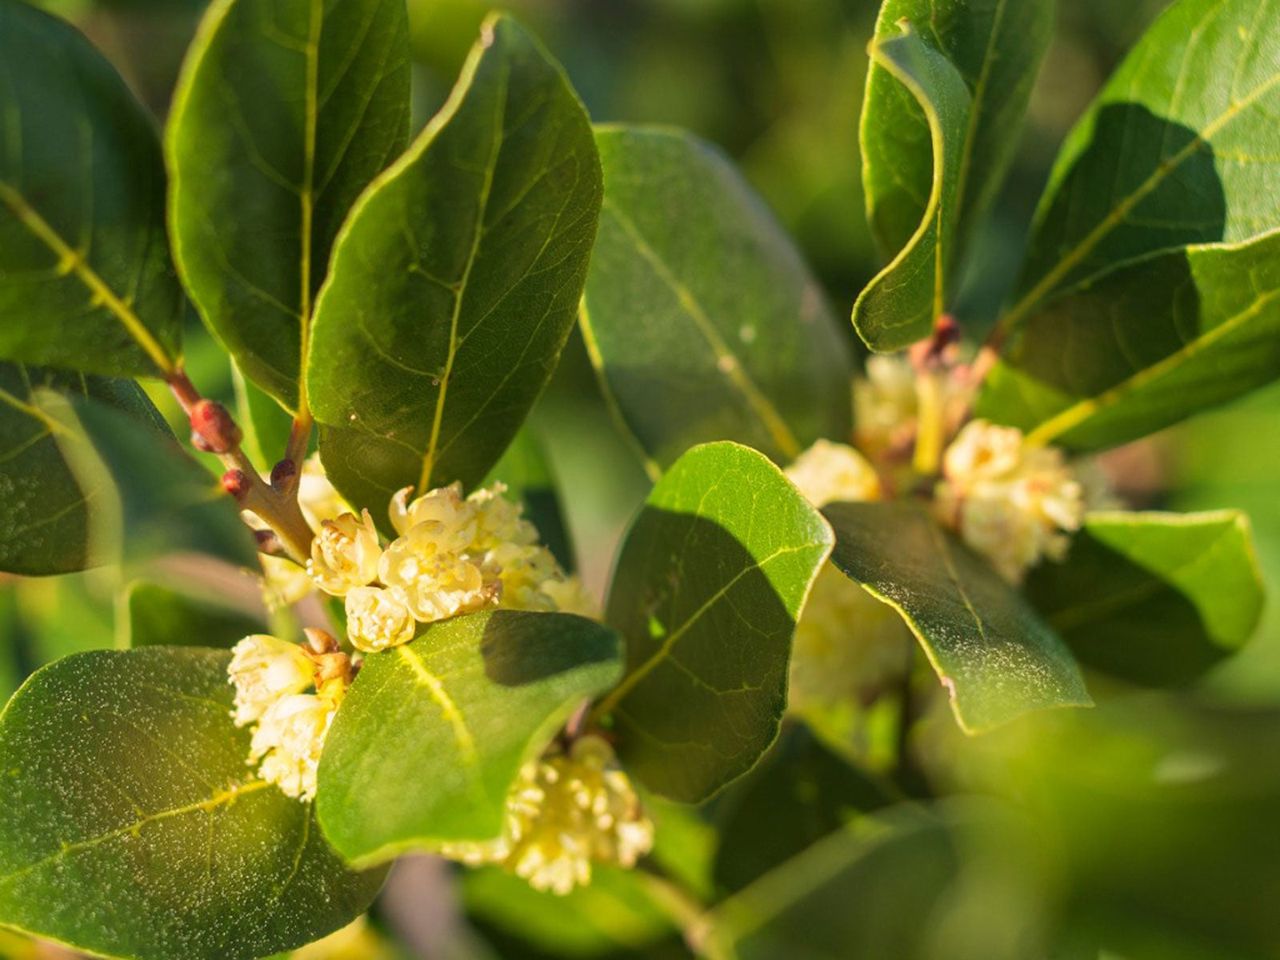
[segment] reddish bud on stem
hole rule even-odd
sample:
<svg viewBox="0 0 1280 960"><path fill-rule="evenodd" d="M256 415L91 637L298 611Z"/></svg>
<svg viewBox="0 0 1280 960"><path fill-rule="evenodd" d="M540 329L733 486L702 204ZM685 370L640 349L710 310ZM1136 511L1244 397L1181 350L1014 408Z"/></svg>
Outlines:
<svg viewBox="0 0 1280 960"><path fill-rule="evenodd" d="M206 453L215 453L212 447L201 434L193 431L190 437L190 441L193 447L199 451Z"/></svg>
<svg viewBox="0 0 1280 960"><path fill-rule="evenodd" d="M238 500L242 500L248 494L250 487L250 481L246 474L238 469L227 470L222 477L222 485L225 491Z"/></svg>
<svg viewBox="0 0 1280 960"><path fill-rule="evenodd" d="M226 409L221 404L203 398L191 408L189 416L192 430L206 442L210 451L219 454L229 453L238 446L242 438L242 433Z"/></svg>
<svg viewBox="0 0 1280 960"><path fill-rule="evenodd" d="M277 490L282 489L297 475L297 467L293 460L287 458L280 461L273 467L270 478L271 486Z"/></svg>
<svg viewBox="0 0 1280 960"><path fill-rule="evenodd" d="M955 362L952 348L960 342L961 332L958 322L949 314L942 314L936 321L932 335L911 347L908 355L915 370L935 370Z"/></svg>

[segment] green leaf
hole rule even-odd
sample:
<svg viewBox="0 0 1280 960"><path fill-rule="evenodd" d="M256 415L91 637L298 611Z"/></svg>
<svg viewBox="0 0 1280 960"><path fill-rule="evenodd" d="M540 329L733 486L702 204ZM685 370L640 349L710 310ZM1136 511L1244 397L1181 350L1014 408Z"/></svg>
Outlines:
<svg viewBox="0 0 1280 960"><path fill-rule="evenodd" d="M860 814L886 807L894 798L885 785L829 749L802 724L793 726L753 773L722 801L725 808L718 812L720 841L714 868L715 881L722 890L736 892L830 834L844 828Z"/></svg>
<svg viewBox="0 0 1280 960"><path fill-rule="evenodd" d="M177 367L185 302L170 261L164 227L164 171L154 126L109 63L69 24L15 0L0 0L0 115L6 119L0 125L0 317L0 358L114 375L158 375Z"/></svg>
<svg viewBox="0 0 1280 960"><path fill-rule="evenodd" d="M996 194L1012 160L1035 79L1053 32L1055 0L884 0L877 20L876 36L880 39L897 37L903 19L912 24L928 44L945 55L959 73L973 97L961 148L954 202L960 213L956 237L965 240ZM883 251L890 256L906 246L924 219L934 175L930 123L922 106L885 66L873 61L868 79L861 135L870 224Z"/></svg>
<svg viewBox="0 0 1280 960"><path fill-rule="evenodd" d="M537 42L512 20L499 16L489 19L449 101L406 154L360 199L336 246L332 271L318 306L308 368L310 399L322 429L320 447L330 478L351 502L382 516L392 493L411 484L423 489L458 481L472 487L492 469L549 379L574 320L597 223L601 191L599 162L586 113L561 70Z"/></svg>
<svg viewBox="0 0 1280 960"><path fill-rule="evenodd" d="M97 954L146 960L245 960L307 943L353 919L371 902L383 876L351 874L326 845L308 806L289 798L256 777L248 764L249 732L232 726L226 652L154 648L134 651L97 651L66 658L34 674L0 716L0 768L5 771L5 802L0 805L0 923Z"/></svg>
<svg viewBox="0 0 1280 960"><path fill-rule="evenodd" d="M924 42L910 22L903 22L895 35L888 35L893 28L883 23L869 50L874 66L869 74L862 122L864 190L873 229L893 258L860 294L854 306L853 323L858 333L873 350L887 352L902 348L928 335L948 304L947 282L960 215L960 180L971 110L969 92L962 77L946 56ZM924 127L899 119L910 110L908 96L926 121ZM904 204L914 201L920 214L913 226L904 223ZM919 146L920 137L927 131L929 150L927 158Z"/></svg>
<svg viewBox="0 0 1280 960"><path fill-rule="evenodd" d="M214 601L209 598L154 582L134 581L125 588L121 600L120 616L124 619L124 646L136 648L156 646L197 646L228 649L247 635L266 632L265 619Z"/></svg>
<svg viewBox="0 0 1280 960"><path fill-rule="evenodd" d="M245 434L241 446L252 461L264 470L268 470L281 460L287 451L293 424L292 416L273 398L244 377L234 362L231 367L231 377L235 400L236 419Z"/></svg>
<svg viewBox="0 0 1280 960"><path fill-rule="evenodd" d="M186 552L204 552L242 566L256 566L258 550L234 500L225 494L215 477L183 451L171 434L140 428L132 417L91 400L73 403L58 395L43 390L37 394L34 406L41 411L86 502L94 504L87 523L88 558L91 564L127 564L133 567L163 555Z"/></svg>
<svg viewBox="0 0 1280 960"><path fill-rule="evenodd" d="M907 502L870 504L838 503L823 510L836 532L835 565L876 597L896 609L916 635L947 693L958 724L968 733L981 733L1030 711L1054 707L1091 705L1079 669L1069 650L1017 590L1002 580L990 565L942 530L921 507Z"/></svg>
<svg viewBox="0 0 1280 960"><path fill-rule="evenodd" d="M1130 262L1051 300L1021 328L1014 343L989 377L979 401L980 415L1030 431L1035 440L1084 451L1135 440L1205 409L1233 399L1280 377L1280 231L1249 243L1192 246Z"/></svg>
<svg viewBox="0 0 1280 960"><path fill-rule="evenodd" d="M41 390L58 390L93 398L123 411L138 428L166 434L169 430L141 389L133 382L55 372L39 368L0 362L0 571L29 575L61 574L83 569L92 563L89 548L89 522L86 499L53 434L60 427L40 407L35 396Z"/></svg>
<svg viewBox="0 0 1280 960"><path fill-rule="evenodd" d="M796 619L818 571L831 551L832 532L820 515L764 455L733 442L721 442L695 447L678 460L655 487L624 542L611 589L606 618L627 640L627 673L622 682L597 709L596 716L612 715L621 759L650 790L682 802L700 802L753 767L775 739L786 704L788 665Z"/></svg>
<svg viewBox="0 0 1280 960"><path fill-rule="evenodd" d="M1021 284L1023 296L1001 323L1011 331L1051 294L1091 278L1120 262L1190 244L1250 239L1280 224L1280 156L1274 149L1274 118L1280 110L1280 34L1271 28L1276 11L1268 0L1176 0L1134 48L1066 140L1042 199Z"/></svg>
<svg viewBox="0 0 1280 960"><path fill-rule="evenodd" d="M578 705L617 682L620 656L616 634L601 625L574 616L501 610L468 615L428 626L412 643L367 657L334 722L320 766L317 813L326 835L347 860L361 864L383 862L411 849L432 847L448 841L493 839L501 832L506 796L522 765L540 753Z"/></svg>
<svg viewBox="0 0 1280 960"><path fill-rule="evenodd" d="M1096 513L1088 516L1083 531L1076 536L1068 559L1063 564L1044 564L1032 573L1027 584L1028 597L1084 664L1144 685L1185 684L1249 641L1263 612L1264 592L1246 516L1234 511L1183 515L1156 513Z"/></svg>
<svg viewBox="0 0 1280 960"><path fill-rule="evenodd" d="M211 6L188 53L167 133L175 256L191 295L210 328L229 350L246 376L293 410L299 406L302 371L316 295L324 279L334 239L360 193L405 147L409 122L409 59L407 18L403 0L219 0Z"/></svg>
<svg viewBox="0 0 1280 960"><path fill-rule="evenodd" d="M581 328L606 393L648 460L654 476L696 443L730 439L753 446L780 463L790 461L818 437L843 438L850 433L849 356L825 297L792 241L741 175L717 149L685 133L659 129L600 127L596 134L605 173L606 197L581 314Z"/></svg>

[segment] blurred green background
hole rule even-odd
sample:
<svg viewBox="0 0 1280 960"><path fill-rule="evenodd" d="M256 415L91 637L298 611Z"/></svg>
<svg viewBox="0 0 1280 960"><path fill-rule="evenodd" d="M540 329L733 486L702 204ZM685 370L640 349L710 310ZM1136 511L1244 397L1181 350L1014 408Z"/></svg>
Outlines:
<svg viewBox="0 0 1280 960"><path fill-rule="evenodd" d="M869 0L459 0L411 0L418 121L423 122L445 97L488 9L503 6L529 24L562 61L595 120L682 125L726 148L796 237L842 317L877 266L863 211L856 137L868 41L877 4ZM1071 845L1075 876L1096 877L1106 910L1086 896L1077 914L1114 930L1112 911L1145 910L1138 887L1174 890L1162 909L1193 927L1202 908L1204 931L1226 924L1245 952L1222 952L1179 937L1162 941L1137 921L1125 954L1152 958L1280 956L1280 937L1246 910L1232 927L1234 906L1280 893L1275 841L1255 845L1257 821L1280 794L1275 763L1280 721L1265 708L1280 707L1280 603L1271 602L1255 642L1204 681L1195 709L1143 698L1087 719L1027 725L985 743L963 742L944 716L920 739L934 783L1014 794L1045 815L1029 847ZM1016 165L972 255L958 311L965 328L979 335L991 321L1016 273L1023 236L1057 150L1067 130L1134 40L1165 4L1162 0L1061 0L1059 31L1043 69ZM1135 507L1192 510L1235 507L1249 512L1270 597L1280 596L1280 397L1279 384L1231 407L1212 412L1110 457L1125 496ZM644 475L612 425L580 343L574 342L534 420L560 480L583 579L599 593L607 581L616 541L647 487ZM40 581L0 581L0 634L10 641L0 662L0 692L6 695L32 668L68 652L114 644L113 603L89 575ZM44 4L80 24L162 121L181 57L203 6L202 0L49 0ZM187 349L191 374L208 393L231 396L226 360L194 324ZM1195 761L1206 757L1239 775L1210 796L1149 794L1138 782L1150 766L1154 784L1197 783ZM645 932L647 919L621 908L606 884L590 901L600 926ZM964 910L989 908L996 896L1010 917L1033 895L1000 886L1000 870L992 870ZM477 900L519 897L491 875L470 885ZM1198 839L1202 819L1233 815L1225 834ZM961 945L972 917L957 906L948 929ZM517 950L490 930L503 956L540 956L526 945ZM1200 884L1174 883L1177 867L1199 870ZM1086 931L1082 952L1058 951L1055 957L1098 957ZM1094 858L1124 859L1121 871L1094 871ZM939 957L992 957L953 946ZM537 902L528 912L557 928ZM1212 914L1216 896L1234 903ZM1233 713L1219 718L1215 706L1232 705Z"/></svg>

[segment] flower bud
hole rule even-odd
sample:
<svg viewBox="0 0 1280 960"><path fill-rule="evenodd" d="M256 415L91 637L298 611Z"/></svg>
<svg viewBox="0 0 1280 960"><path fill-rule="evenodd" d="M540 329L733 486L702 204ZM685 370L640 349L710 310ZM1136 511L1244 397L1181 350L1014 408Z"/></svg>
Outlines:
<svg viewBox="0 0 1280 960"><path fill-rule="evenodd" d="M236 643L228 670L230 682L235 686L235 722L238 727L259 720L272 704L283 697L300 693L313 683L314 669L310 660L298 645L267 635L251 635Z"/></svg>
<svg viewBox="0 0 1280 960"><path fill-rule="evenodd" d="M404 644L413 639L416 628L416 622L411 612L393 591L374 587L355 587L348 592L345 601L348 635L353 646L362 651L373 652Z"/></svg>
<svg viewBox="0 0 1280 960"><path fill-rule="evenodd" d="M223 489L234 498L241 500L247 496L250 488L250 482L247 476L242 470L232 469L225 472L221 479Z"/></svg>
<svg viewBox="0 0 1280 960"><path fill-rule="evenodd" d="M222 454L230 452L238 446L242 439L242 433L226 409L219 403L203 398L191 408L189 415L190 424L194 434L198 435L207 445L210 452Z"/></svg>
<svg viewBox="0 0 1280 960"><path fill-rule="evenodd" d="M312 555L307 568L312 579L324 591L335 596L344 596L351 587L367 585L377 578L379 560L382 553L371 517L366 509L361 519L352 514L344 514L333 520L324 521L312 544Z"/></svg>

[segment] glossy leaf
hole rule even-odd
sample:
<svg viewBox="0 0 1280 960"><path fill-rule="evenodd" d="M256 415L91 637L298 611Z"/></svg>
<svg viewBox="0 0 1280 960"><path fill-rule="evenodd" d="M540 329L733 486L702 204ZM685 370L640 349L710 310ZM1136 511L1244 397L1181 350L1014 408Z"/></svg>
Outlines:
<svg viewBox="0 0 1280 960"><path fill-rule="evenodd" d="M789 237L743 178L717 149L685 133L662 129L600 127L596 134L605 173L606 196L580 323L606 393L656 473L697 443L728 439L754 446L778 462L788 462L819 437L846 437L850 431L849 356L822 291Z"/></svg>
<svg viewBox="0 0 1280 960"><path fill-rule="evenodd" d="M1050 301L1024 325L1004 359L993 371L980 398L979 414L1030 431L1035 439L1079 450L1099 449L1134 440L1280 378L1280 231L1243 244L1193 246L1128 263Z"/></svg>
<svg viewBox="0 0 1280 960"><path fill-rule="evenodd" d="M39 406L38 391L56 390L89 397L123 411L137 428L167 435L168 430L158 412L136 384L126 381L61 373L19 364L0 363L0 571L29 575L62 574L90 566L88 502L54 435L60 427Z"/></svg>
<svg viewBox="0 0 1280 960"><path fill-rule="evenodd" d="M492 469L550 377L573 322L597 225L601 188L599 163L586 114L560 69L538 43L508 18L489 19L451 98L410 149L360 200L336 246L331 276L319 302L307 373L315 416L322 423L321 450L331 481L354 503L382 516L392 492L411 484L423 489L458 481L474 486Z"/></svg>
<svg viewBox="0 0 1280 960"><path fill-rule="evenodd" d="M966 239L998 190L1012 160L1035 78L1053 32L1055 0L884 0L877 21L876 38L892 38L900 34L902 20L912 24L926 43L945 55L959 73L973 97L961 148L954 203L959 209L958 239ZM919 103L885 66L873 61L869 77L861 135L870 223L883 251L890 256L906 246L924 218L934 174L929 119Z"/></svg>
<svg viewBox="0 0 1280 960"><path fill-rule="evenodd" d="M32 676L0 716L0 765L5 771L5 803L0 805L0 923L101 955L152 960L244 960L301 945L344 925L367 907L381 883L381 874L351 874L325 843L309 808L260 780L248 764L249 732L232 726L232 689L225 677L230 655L208 650L155 649L131 651L96 651L63 659Z"/></svg>
<svg viewBox="0 0 1280 960"><path fill-rule="evenodd" d="M164 227L164 171L153 123L106 60L69 24L15 0L0 1L0 115L6 118L0 125L0 318L0 358L114 375L157 375L173 369L178 361L185 301L170 262Z"/></svg>
<svg viewBox="0 0 1280 960"><path fill-rule="evenodd" d="M358 195L405 147L409 120L409 61L407 16L403 0L219 0L211 6L188 53L167 133L175 254L185 282L205 320L251 380L295 410L315 297L324 279L333 242Z"/></svg>
<svg viewBox="0 0 1280 960"><path fill-rule="evenodd" d="M823 510L836 532L835 565L879 599L898 610L917 637L947 693L958 723L968 733L980 733L1032 710L1091 704L1077 665L1061 639L1042 621L1033 607L986 562L942 530L922 508L907 502L874 504L837 503Z"/></svg>
<svg viewBox="0 0 1280 960"><path fill-rule="evenodd" d="M505 798L522 764L540 753L577 706L615 683L621 670L617 636L603 626L575 616L499 610L468 615L429 626L410 644L368 656L331 729L319 771L318 816L330 841L349 861L364 864L386 861L407 850L432 847L450 841L491 839L502 831Z"/></svg>
<svg viewBox="0 0 1280 960"><path fill-rule="evenodd" d="M1190 244L1247 240L1280 224L1280 155L1275 151L1274 118L1280 109L1280 35L1271 27L1276 10L1271 0L1176 0L1133 49L1066 140L1042 200L1021 285L1024 294L1003 322L1011 330L1050 295L1094 276L1120 262Z"/></svg>
<svg viewBox="0 0 1280 960"><path fill-rule="evenodd" d="M732 442L698 446L681 457L655 487L624 542L611 589L606 620L621 631L628 645L626 678L597 709L598 716L612 715L621 760L652 791L682 802L700 802L754 766L776 737L786 704L788 665L796 619L811 586L833 543L830 528L780 471L760 453Z"/></svg>
<svg viewBox="0 0 1280 960"><path fill-rule="evenodd" d="M863 111L863 178L870 222L892 259L861 293L854 306L853 323L861 338L874 350L887 352L899 349L927 336L948 302L947 282L961 210L960 184L971 105L969 92L961 75L943 53L923 41L917 29L908 22L894 28L882 22L879 35L868 50L873 61ZM916 200L920 214L913 227L905 223L903 184L915 182L924 192L916 196L914 186L908 190ZM897 117L909 110L908 99L914 101L927 124L899 123ZM927 132L927 158L919 140Z"/></svg>
<svg viewBox="0 0 1280 960"><path fill-rule="evenodd" d="M1195 678L1248 641L1257 626L1265 597L1246 517L1236 511L1194 514L1132 513L1097 513L1089 516L1065 563L1041 565L1027 580L1028 597L1084 664L1141 684L1158 685L1183 683Z"/></svg>
<svg viewBox="0 0 1280 960"><path fill-rule="evenodd" d="M194 646L228 649L247 635L267 632L265 618L218 603L209 598L154 582L134 581L125 588L116 614L124 621L120 625L122 646L135 648L159 646Z"/></svg>
<svg viewBox="0 0 1280 960"><path fill-rule="evenodd" d="M171 434L139 429L135 419L91 400L75 403L43 390L35 399L79 488L92 506L86 527L89 563L137 565L169 553L204 552L243 566L256 566L257 548L234 500L225 494L216 478L183 451Z"/></svg>

